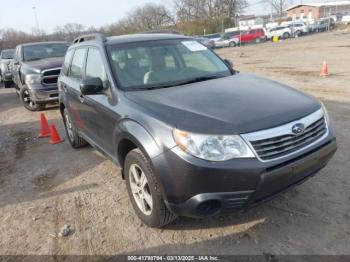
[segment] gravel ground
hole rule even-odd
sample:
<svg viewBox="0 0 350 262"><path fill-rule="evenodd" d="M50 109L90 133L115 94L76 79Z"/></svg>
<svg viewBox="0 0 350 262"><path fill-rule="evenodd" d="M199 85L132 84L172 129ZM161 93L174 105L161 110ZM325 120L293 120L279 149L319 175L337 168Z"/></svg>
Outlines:
<svg viewBox="0 0 350 262"><path fill-rule="evenodd" d="M348 137L350 129L350 68L350 31L341 31L310 36L278 43L267 43L257 46L223 49L217 51L222 57L234 59L236 69L251 72L285 82L320 98L326 103L337 131L339 150L327 167L311 180L287 193L246 212L202 220L182 218L161 230L147 228L136 217L129 202L124 182L120 176L120 170L91 147L73 151L67 141L58 145L50 145L47 139L38 139L40 113L27 112L20 104L13 89L0 88L0 255L41 254L55 255L128 254L262 254L350 254L350 153L350 141ZM49 121L56 124L61 135L65 137L62 121L56 108L45 111ZM319 78L319 71L324 58L329 62L331 77ZM68 233L67 237L60 237L60 232Z"/></svg>

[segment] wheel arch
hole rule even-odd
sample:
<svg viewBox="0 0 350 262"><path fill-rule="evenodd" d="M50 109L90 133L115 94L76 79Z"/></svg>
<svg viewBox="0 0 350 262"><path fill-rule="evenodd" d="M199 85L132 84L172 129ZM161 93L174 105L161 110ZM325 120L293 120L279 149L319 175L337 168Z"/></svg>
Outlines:
<svg viewBox="0 0 350 262"><path fill-rule="evenodd" d="M152 158L153 158L162 153L162 151L151 134L142 125L135 121L131 120L124 120L119 123L116 129L114 142L115 148L115 154L121 167L123 168L126 156L132 149L139 148L150 162L153 168L152 162Z"/></svg>

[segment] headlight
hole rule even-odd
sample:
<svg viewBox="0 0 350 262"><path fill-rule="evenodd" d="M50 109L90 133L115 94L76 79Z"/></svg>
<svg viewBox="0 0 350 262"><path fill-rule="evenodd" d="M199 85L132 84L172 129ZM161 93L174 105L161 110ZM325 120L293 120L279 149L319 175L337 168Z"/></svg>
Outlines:
<svg viewBox="0 0 350 262"><path fill-rule="evenodd" d="M323 103L321 101L322 108L324 115L327 125L330 125L330 119L328 111Z"/></svg>
<svg viewBox="0 0 350 262"><path fill-rule="evenodd" d="M196 157L206 160L219 162L220 161L224 161L236 158L253 158L255 157L252 151L240 136L236 135L232 135L228 136L224 135L208 135L194 134L186 132L177 129L173 129L173 136L176 143L181 149L190 154Z"/></svg>
<svg viewBox="0 0 350 262"><path fill-rule="evenodd" d="M39 74L29 74L31 75L26 75L25 78L25 82L27 85L36 84L40 84L42 79L41 80L41 75Z"/></svg>

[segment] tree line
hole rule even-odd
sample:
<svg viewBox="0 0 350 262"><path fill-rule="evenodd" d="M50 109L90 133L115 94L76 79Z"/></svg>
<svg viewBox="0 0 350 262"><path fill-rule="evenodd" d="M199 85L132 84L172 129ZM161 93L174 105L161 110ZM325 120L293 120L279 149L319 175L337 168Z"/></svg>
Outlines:
<svg viewBox="0 0 350 262"><path fill-rule="evenodd" d="M37 41L42 41L59 40L70 41L82 34L87 33L101 32L108 36L127 34L164 29L177 31L187 35L200 35L218 32L223 32L224 28L235 27L238 21L238 16L242 14L244 10L248 5L246 0L169 0L168 4L147 3L134 9L121 19L115 23L98 28L92 27L88 28L83 25L75 23L69 23L61 26L57 26L50 34L41 30L35 30L31 33L28 33L14 29L0 29L0 49L13 48L18 44ZM276 11L280 10L281 6L276 4L276 1L288 1L286 0L269 0L276 5Z"/></svg>

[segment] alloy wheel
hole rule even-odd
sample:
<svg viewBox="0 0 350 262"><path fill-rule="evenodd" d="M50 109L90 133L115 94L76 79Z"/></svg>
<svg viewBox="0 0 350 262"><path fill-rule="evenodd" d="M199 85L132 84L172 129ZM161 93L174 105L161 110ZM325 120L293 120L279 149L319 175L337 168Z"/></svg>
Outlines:
<svg viewBox="0 0 350 262"><path fill-rule="evenodd" d="M151 193L149 184L147 178L145 174L142 170L141 167L136 164L132 164L129 169L129 181L132 194L135 201L139 209L144 215L149 216L152 214L153 206L153 201Z"/></svg>
<svg viewBox="0 0 350 262"><path fill-rule="evenodd" d="M69 138L72 142L74 141L74 137L73 128L70 118L68 114L65 114L66 124L67 131Z"/></svg>

